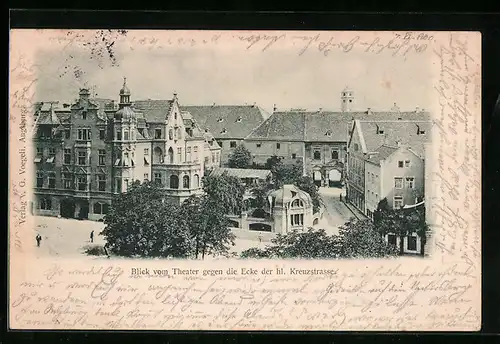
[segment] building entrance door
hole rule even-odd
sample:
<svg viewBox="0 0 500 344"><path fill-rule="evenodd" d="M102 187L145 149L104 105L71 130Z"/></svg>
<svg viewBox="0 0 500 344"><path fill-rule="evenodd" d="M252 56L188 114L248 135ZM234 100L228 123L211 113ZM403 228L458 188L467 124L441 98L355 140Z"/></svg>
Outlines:
<svg viewBox="0 0 500 344"><path fill-rule="evenodd" d="M332 169L329 173L328 178L329 176L329 186L332 187L341 187L341 173L340 171L336 169Z"/></svg>
<svg viewBox="0 0 500 344"><path fill-rule="evenodd" d="M75 203L73 200L69 199L63 199L60 204L60 213L61 217L66 218L74 218L75 216Z"/></svg>
<svg viewBox="0 0 500 344"><path fill-rule="evenodd" d="M314 171L313 178L314 180L314 184L319 187L323 186L321 184L322 180L322 176L320 171Z"/></svg>
<svg viewBox="0 0 500 344"><path fill-rule="evenodd" d="M81 219L88 219L89 211L89 202L87 201L82 201L80 204L80 209L78 218Z"/></svg>

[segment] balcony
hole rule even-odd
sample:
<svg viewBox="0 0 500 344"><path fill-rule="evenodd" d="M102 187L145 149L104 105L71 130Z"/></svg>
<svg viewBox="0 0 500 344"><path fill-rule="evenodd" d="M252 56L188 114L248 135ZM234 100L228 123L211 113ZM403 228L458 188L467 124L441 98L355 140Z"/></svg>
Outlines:
<svg viewBox="0 0 500 344"><path fill-rule="evenodd" d="M76 140L74 145L76 149L77 148L90 148L91 146L91 141L89 140Z"/></svg>

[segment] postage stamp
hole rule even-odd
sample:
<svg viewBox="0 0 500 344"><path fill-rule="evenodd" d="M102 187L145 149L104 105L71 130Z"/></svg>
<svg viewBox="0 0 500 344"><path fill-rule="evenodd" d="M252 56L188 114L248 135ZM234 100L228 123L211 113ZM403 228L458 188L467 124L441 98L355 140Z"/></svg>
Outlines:
<svg viewBox="0 0 500 344"><path fill-rule="evenodd" d="M170 330L471 331L481 328L481 36L479 32L299 31L20 30L10 31L9 178L9 328L34 329Z"/></svg>

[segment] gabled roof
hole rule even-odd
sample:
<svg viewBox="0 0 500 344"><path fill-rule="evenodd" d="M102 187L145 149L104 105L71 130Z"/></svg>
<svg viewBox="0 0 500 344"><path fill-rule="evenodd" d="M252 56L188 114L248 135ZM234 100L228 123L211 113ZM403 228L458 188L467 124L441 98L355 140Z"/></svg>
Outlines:
<svg viewBox="0 0 500 344"><path fill-rule="evenodd" d="M405 112L397 112L387 111L375 112L369 111L347 112L321 111L276 111L248 136L247 139L264 140L262 139L275 140L287 139L291 141L296 140L311 142L344 142L348 141L349 131L353 120L372 120L376 121L385 120L418 120L423 121L431 119L429 112L419 112L415 111Z"/></svg>
<svg viewBox="0 0 500 344"><path fill-rule="evenodd" d="M374 151L369 153L370 155L366 157L366 160L378 165L380 165L380 162L384 160L390 156L399 149L397 148L399 147L395 147L384 145L383 145ZM372 156L371 153L375 153Z"/></svg>
<svg viewBox="0 0 500 344"><path fill-rule="evenodd" d="M365 144L365 153L374 151L382 146L397 147L398 143L406 145L414 151L417 155L422 156L424 153L424 144L430 141L432 122L428 121L412 121L394 120L392 121L358 121L360 131ZM425 131L425 134L419 134L417 130ZM383 130L383 134L377 133Z"/></svg>
<svg viewBox="0 0 500 344"><path fill-rule="evenodd" d="M305 138L305 118L306 114L303 112L275 112L247 136L247 139L264 140L274 140L303 141Z"/></svg>
<svg viewBox="0 0 500 344"><path fill-rule="evenodd" d="M163 123L166 119L166 117L170 110L173 103L173 100L139 100L133 102L133 107L136 108L142 112L147 122L156 123Z"/></svg>
<svg viewBox="0 0 500 344"><path fill-rule="evenodd" d="M226 138L243 139L262 123L266 115L265 111L259 107L254 105L209 105L207 106L181 106L181 110L189 112L198 124L202 130L207 129L217 138Z"/></svg>

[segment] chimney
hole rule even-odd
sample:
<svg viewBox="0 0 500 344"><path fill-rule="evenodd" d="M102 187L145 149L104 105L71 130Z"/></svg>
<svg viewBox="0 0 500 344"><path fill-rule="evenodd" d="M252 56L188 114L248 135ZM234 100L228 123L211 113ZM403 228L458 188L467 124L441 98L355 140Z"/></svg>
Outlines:
<svg viewBox="0 0 500 344"><path fill-rule="evenodd" d="M370 115L372 114L371 108L368 108L367 110L367 114L371 114Z"/></svg>
<svg viewBox="0 0 500 344"><path fill-rule="evenodd" d="M216 103L214 102L213 101L212 107L215 107Z"/></svg>
<svg viewBox="0 0 500 344"><path fill-rule="evenodd" d="M393 108L392 106L391 111L395 112L399 112L400 110L399 106L397 106L396 101L393 105Z"/></svg>
<svg viewBox="0 0 500 344"><path fill-rule="evenodd" d="M256 102L254 102L252 106L252 107L256 107Z"/></svg>
<svg viewBox="0 0 500 344"><path fill-rule="evenodd" d="M320 106L319 110L320 114L322 112L322 108Z"/></svg>
<svg viewBox="0 0 500 344"><path fill-rule="evenodd" d="M273 112L276 112L277 110L277 106L275 103L273 106Z"/></svg>
<svg viewBox="0 0 500 344"><path fill-rule="evenodd" d="M420 109L418 105L416 108L416 113L419 113L420 111Z"/></svg>

